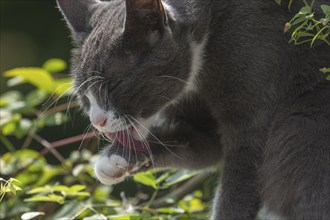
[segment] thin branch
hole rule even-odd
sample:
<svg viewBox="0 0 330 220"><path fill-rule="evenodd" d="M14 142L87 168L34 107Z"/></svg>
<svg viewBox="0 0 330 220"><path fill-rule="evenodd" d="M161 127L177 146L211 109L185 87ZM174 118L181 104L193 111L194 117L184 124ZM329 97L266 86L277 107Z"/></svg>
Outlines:
<svg viewBox="0 0 330 220"><path fill-rule="evenodd" d="M58 148L74 143L90 139L97 136L99 134L95 132L90 132L86 134L83 134L68 138L57 141L51 143L53 149ZM40 153L44 156L50 151L50 149L46 148Z"/></svg>
<svg viewBox="0 0 330 220"><path fill-rule="evenodd" d="M48 115L54 113L55 113L67 110L68 109L74 108L78 106L79 105L78 101L73 101L69 103L70 104L66 103L62 104L54 107L54 108L48 110L43 114Z"/></svg>
<svg viewBox="0 0 330 220"><path fill-rule="evenodd" d="M54 148L51 143L50 143L46 140L39 136L40 135L35 134L33 137L33 138L49 150L60 162L64 164L65 160L63 156L56 150Z"/></svg>
<svg viewBox="0 0 330 220"><path fill-rule="evenodd" d="M79 135L72 137L57 141L53 142L52 143L53 147L56 148L66 145L81 141L88 139L90 139L97 136L98 135L97 131L93 131L86 134Z"/></svg>

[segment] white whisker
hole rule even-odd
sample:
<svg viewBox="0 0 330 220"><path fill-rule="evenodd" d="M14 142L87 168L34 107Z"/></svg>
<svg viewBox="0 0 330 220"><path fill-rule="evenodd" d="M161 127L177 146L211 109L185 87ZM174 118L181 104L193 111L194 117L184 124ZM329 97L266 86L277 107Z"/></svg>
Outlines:
<svg viewBox="0 0 330 220"><path fill-rule="evenodd" d="M177 77L166 75L162 75L157 77L164 78L175 79L176 80L187 85L191 85L192 84L184 80Z"/></svg>
<svg viewBox="0 0 330 220"><path fill-rule="evenodd" d="M181 159L182 159L181 157L177 155L172 151L164 144L148 129L141 123L132 116L129 116L135 121L144 129L154 138L167 150L172 154L177 157Z"/></svg>
<svg viewBox="0 0 330 220"><path fill-rule="evenodd" d="M152 152L152 151L147 140L143 137L142 133L128 117L126 116L131 125L132 125L140 138L142 143L143 143L147 150L149 154L150 158L153 168L154 170L155 168L154 164L155 166L154 158Z"/></svg>
<svg viewBox="0 0 330 220"><path fill-rule="evenodd" d="M50 104L48 105L46 109L42 111L42 112L39 116L39 118L43 117L45 113L48 109L54 105L55 108L57 104L57 103L59 100L60 99L67 94L66 93L67 90L72 89L70 88L66 89L65 91L65 92L64 92ZM54 93L55 95L55 91L48 99L47 101L42 104L45 105L52 97ZM62 86L64 86L63 84ZM55 102L55 106L54 104Z"/></svg>
<svg viewBox="0 0 330 220"><path fill-rule="evenodd" d="M137 157L135 146L134 140L133 140L129 131L129 128L125 120L124 119L125 125L125 132L126 132L128 139L127 137L128 141L127 139L128 144L130 151L129 149L129 154L128 161L130 161L131 157L131 149L132 151L131 142L135 152L136 162L137 160L138 162Z"/></svg>
<svg viewBox="0 0 330 220"><path fill-rule="evenodd" d="M90 123L86 128L83 133L84 135L82 140L79 146L77 151L80 151L85 139L87 134L90 130L92 127L92 126Z"/></svg>

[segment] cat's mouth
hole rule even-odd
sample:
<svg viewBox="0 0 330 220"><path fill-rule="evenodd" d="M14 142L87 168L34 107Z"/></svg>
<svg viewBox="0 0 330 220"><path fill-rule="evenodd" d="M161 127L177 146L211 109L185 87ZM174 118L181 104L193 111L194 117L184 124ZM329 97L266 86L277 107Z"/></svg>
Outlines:
<svg viewBox="0 0 330 220"><path fill-rule="evenodd" d="M116 132L113 133L109 132L105 133L107 137L113 141L117 141L123 146L137 152L146 152L148 148L148 142L145 140L138 140L133 136L135 136L134 133L136 133L134 127L130 127L125 130L123 130Z"/></svg>

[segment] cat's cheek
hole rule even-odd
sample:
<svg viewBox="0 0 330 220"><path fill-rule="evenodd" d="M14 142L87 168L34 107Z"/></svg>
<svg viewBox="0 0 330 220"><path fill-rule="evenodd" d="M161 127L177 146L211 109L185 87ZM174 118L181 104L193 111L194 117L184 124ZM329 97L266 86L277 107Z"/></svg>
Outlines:
<svg viewBox="0 0 330 220"><path fill-rule="evenodd" d="M95 163L94 168L94 172L96 176L97 179L102 183L106 185L111 185L116 184L124 180L126 176L130 175L129 174L130 166L128 162L123 158L118 155L112 155L109 157L103 156Z"/></svg>

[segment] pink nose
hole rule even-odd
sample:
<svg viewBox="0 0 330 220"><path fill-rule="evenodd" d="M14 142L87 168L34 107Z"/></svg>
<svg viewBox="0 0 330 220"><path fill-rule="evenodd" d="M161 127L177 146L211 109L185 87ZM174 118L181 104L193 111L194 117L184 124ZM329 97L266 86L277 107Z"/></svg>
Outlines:
<svg viewBox="0 0 330 220"><path fill-rule="evenodd" d="M101 120L98 124L99 127L105 127L106 123L107 123L107 119L102 120L104 121Z"/></svg>
<svg viewBox="0 0 330 220"><path fill-rule="evenodd" d="M107 122L107 116L105 112L100 109L96 108L91 108L90 115L89 115L91 123L95 126L101 127L105 127L105 126Z"/></svg>
<svg viewBox="0 0 330 220"><path fill-rule="evenodd" d="M107 123L107 119L104 117L92 117L94 118L90 118L91 122L94 126L105 127L106 123Z"/></svg>

